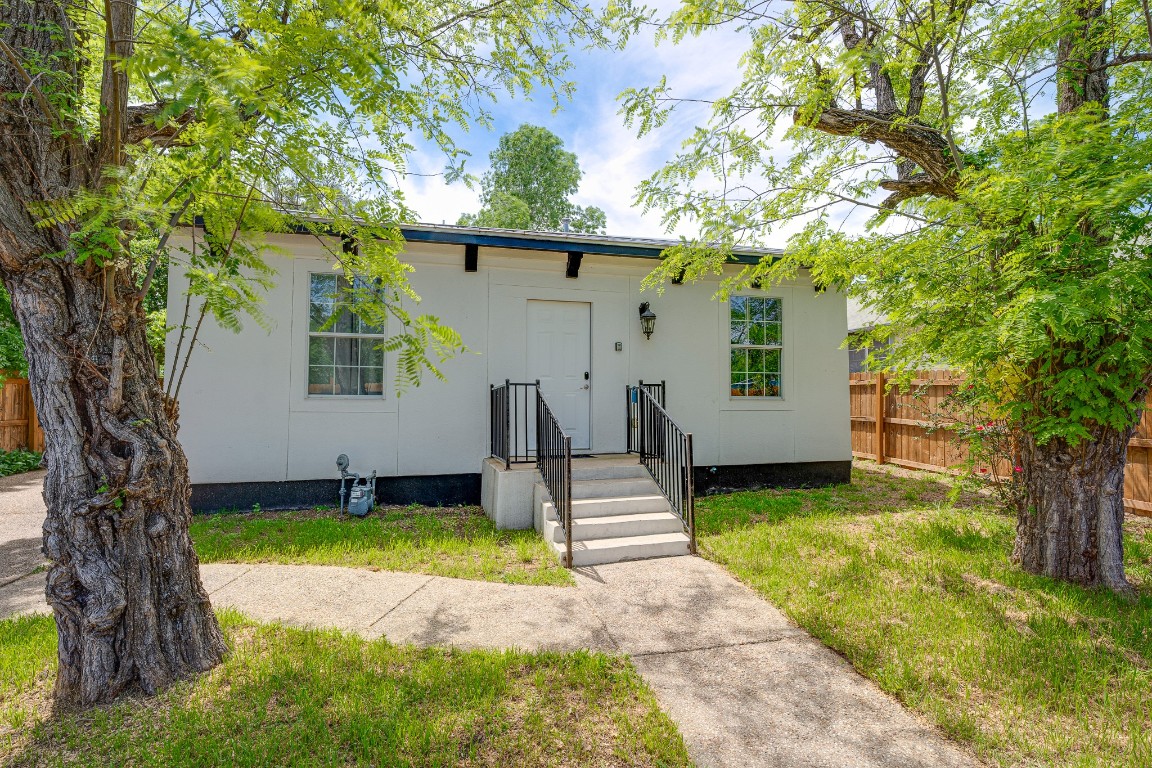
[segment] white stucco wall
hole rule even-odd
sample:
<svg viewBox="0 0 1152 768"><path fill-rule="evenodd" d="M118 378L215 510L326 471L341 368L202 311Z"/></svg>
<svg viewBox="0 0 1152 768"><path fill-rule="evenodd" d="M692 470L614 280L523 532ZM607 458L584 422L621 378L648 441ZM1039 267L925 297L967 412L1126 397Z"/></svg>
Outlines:
<svg viewBox="0 0 1152 768"><path fill-rule="evenodd" d="M667 380L667 409L682 427L694 434L696 465L712 465L849 460L847 352L839 348L847 330L845 297L835 292L816 293L806 279L754 294L781 297L784 311L783 398L745 399L729 397L728 304L711 299L718 281L668 287L663 295L639 291L651 260L585 254L578 279L565 278L565 254L480 247L478 273L464 272L464 246L411 243L405 259L415 266L411 282L423 299L418 311L434 314L461 333L471 352L444 364L446 383L432 379L398 397L388 386L383 397L334 398L307 394L307 330L309 273L331 271L333 260L313 238L282 235L271 240L278 250L268 258L278 271L276 287L267 295L268 331L249 321L240 334L226 332L207 319L180 391L181 436L194 483L323 479L336 476L335 456L347 452L355 469L391 476L479 473L488 448L488 384L527 379L525 321L528 299L591 302L592 450L603 454L625 450L624 384ZM178 261L188 240L174 239L169 286L169 324L180 324L186 279ZM637 315L639 302L649 301L658 318L652 339L643 339ZM394 371L388 358L384 377L390 385ZM168 361L178 334L170 333Z"/></svg>

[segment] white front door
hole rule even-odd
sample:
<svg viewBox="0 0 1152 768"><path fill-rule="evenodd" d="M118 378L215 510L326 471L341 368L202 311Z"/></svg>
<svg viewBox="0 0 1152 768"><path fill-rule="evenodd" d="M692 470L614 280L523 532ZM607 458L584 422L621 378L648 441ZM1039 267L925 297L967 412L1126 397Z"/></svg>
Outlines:
<svg viewBox="0 0 1152 768"><path fill-rule="evenodd" d="M564 430L572 439L573 450L590 450L590 401L591 379L590 352L590 303L580 302L529 300L527 312L527 381L539 379L541 392Z"/></svg>

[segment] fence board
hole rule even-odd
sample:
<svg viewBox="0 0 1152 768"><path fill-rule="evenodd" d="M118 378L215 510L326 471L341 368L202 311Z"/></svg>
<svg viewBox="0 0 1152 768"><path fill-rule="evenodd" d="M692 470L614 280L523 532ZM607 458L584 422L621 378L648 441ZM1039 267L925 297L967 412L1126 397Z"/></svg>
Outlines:
<svg viewBox="0 0 1152 768"><path fill-rule="evenodd" d="M8 451L20 449L43 450L43 433L37 421L28 383L26 379L10 377L4 379L0 387L0 450Z"/></svg>
<svg viewBox="0 0 1152 768"><path fill-rule="evenodd" d="M877 376L873 373L849 373L850 423L852 452L855 457L877 460L911 468L934 471L953 471L965 459L965 446L950 430L937 428L929 418L942 413L944 401L963 383L963 378L953 371L925 371L915 374L912 389L905 392L889 390L880 402L877 391ZM1125 506L1131 512L1152 517L1152 409L1144 414L1129 446L1125 480ZM881 422L877 424L877 413L881 414ZM1152 394L1148 404L1152 408Z"/></svg>

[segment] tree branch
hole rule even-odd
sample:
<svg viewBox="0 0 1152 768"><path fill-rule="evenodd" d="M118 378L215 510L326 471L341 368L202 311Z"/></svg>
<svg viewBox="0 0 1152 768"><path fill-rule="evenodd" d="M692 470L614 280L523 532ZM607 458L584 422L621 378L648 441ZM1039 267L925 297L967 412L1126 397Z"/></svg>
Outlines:
<svg viewBox="0 0 1152 768"><path fill-rule="evenodd" d="M157 119L167 105L164 101L150 104L127 106L127 132L126 141L130 144L137 144L149 139L176 139L179 135L195 118L195 113L190 109L179 115L175 116L162 125L157 125Z"/></svg>
<svg viewBox="0 0 1152 768"><path fill-rule="evenodd" d="M879 142L903 159L913 162L924 172L922 181L915 176L902 181L884 183L896 184L904 199L912 196L912 190L917 190L918 195L928 194L955 199L958 176L948 143L939 131L917 121L904 119L897 113L883 113L868 109L852 110L830 107L807 119L800 110L794 111L794 122L831 135L858 138L868 143Z"/></svg>

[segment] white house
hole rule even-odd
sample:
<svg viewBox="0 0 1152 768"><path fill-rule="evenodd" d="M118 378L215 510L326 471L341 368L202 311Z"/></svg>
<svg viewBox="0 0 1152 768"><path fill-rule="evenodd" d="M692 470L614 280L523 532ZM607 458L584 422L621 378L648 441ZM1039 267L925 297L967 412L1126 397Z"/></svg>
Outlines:
<svg viewBox="0 0 1152 768"><path fill-rule="evenodd" d="M488 459L503 452L500 423L517 419L492 412L503 404L493 386L537 381L576 457L625 455L636 416L627 385L661 381L667 416L692 439L694 493L769 485L811 485L848 481L850 461L845 299L833 290L817 291L806 277L768 290L746 290L724 302L713 298L719 279L641 292L641 282L671 242L606 236L417 225L403 227L412 285L423 298L419 311L434 314L460 332L470 352L443 365L447 381L430 380L398 397L392 390L392 362L352 320L321 332L315 323L339 278L330 255L313 235L270 235L278 278L266 301L271 330L249 324L239 335L206 325L180 392L181 440L189 460L195 509L336 503L337 454L348 454L354 470L378 472L378 498L382 503L477 504L483 496L500 525L531 526L531 483L511 514L496 514L498 474L517 465ZM169 288L170 323L180 316L186 282L178 263L194 232L188 229L175 238ZM513 452L535 453L535 404L530 402L529 426L511 425ZM749 249L733 257L732 270L772 252ZM656 318L649 338L643 331L639 309L645 301ZM512 393L534 397L534 385Z"/></svg>

